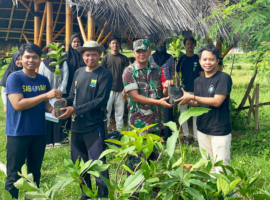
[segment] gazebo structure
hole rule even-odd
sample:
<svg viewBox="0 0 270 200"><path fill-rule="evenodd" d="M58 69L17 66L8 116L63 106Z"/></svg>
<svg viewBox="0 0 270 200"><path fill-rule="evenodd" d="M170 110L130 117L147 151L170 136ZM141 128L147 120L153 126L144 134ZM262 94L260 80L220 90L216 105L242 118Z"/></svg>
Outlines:
<svg viewBox="0 0 270 200"><path fill-rule="evenodd" d="M45 51L46 45L52 42L60 42L65 43L67 50L70 38L73 33L77 33L81 34L84 41L91 40L95 40L103 45L107 42L111 35L116 35L122 38L123 42L131 46L134 38L148 37L154 40L167 37L175 33L187 36L193 33L205 37L210 44L214 44L207 37L207 32L213 21L199 23L200 20L209 15L218 7L217 1L213 0L209 1L205 0L195 0L191 2L188 0L158 0L154 1L146 0L131 1L125 0L98 0L96 1L86 0L0 0L0 38L0 56L3 56L12 46L31 41L38 45ZM230 47L222 54L222 37L228 36L229 28L221 27L218 35L216 39L216 46L220 51L220 58L223 58L231 49L237 40L233 40Z"/></svg>

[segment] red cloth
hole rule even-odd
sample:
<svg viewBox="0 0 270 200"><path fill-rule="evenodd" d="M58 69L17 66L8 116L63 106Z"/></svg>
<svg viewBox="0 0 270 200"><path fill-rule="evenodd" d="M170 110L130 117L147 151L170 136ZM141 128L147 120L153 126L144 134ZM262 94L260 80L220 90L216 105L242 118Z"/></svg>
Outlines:
<svg viewBox="0 0 270 200"><path fill-rule="evenodd" d="M161 80L160 78L161 84L161 88L163 91L163 86L166 80L165 76L164 75L164 70L165 69L161 68Z"/></svg>

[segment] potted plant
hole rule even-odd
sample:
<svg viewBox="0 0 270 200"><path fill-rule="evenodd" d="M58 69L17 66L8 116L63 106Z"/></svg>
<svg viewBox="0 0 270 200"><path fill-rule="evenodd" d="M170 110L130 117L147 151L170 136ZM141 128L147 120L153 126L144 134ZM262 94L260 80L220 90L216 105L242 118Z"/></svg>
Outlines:
<svg viewBox="0 0 270 200"><path fill-rule="evenodd" d="M53 62L50 63L50 66L55 65L55 71L53 72L55 75L55 77L58 77L59 87L57 88L61 88L61 82L62 84L61 75L60 65L65 59L66 61L65 53L61 50L65 47L60 43L53 43L49 45L48 44L48 48L52 48L54 50L47 54L52 60L53 58ZM61 116L65 111L60 109L63 108L67 105L65 105L65 101L61 100L62 99L58 99L54 102L55 116L57 117Z"/></svg>
<svg viewBox="0 0 270 200"><path fill-rule="evenodd" d="M179 77L179 75L176 70L177 65L180 58L183 54L180 50L179 45L181 40L179 38L175 41L177 42L171 42L170 44L170 48L169 48L173 57L175 58L175 66L174 79L173 83L174 85L169 86L168 89L168 96L170 97L169 102L171 104L175 105L178 103L174 101L184 96L183 95L183 93L181 89L183 86L181 77Z"/></svg>

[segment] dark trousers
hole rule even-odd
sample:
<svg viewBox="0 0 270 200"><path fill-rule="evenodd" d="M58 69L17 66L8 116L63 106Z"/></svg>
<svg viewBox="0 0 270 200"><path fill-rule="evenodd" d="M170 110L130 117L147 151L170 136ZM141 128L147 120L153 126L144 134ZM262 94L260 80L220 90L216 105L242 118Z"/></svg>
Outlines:
<svg viewBox="0 0 270 200"><path fill-rule="evenodd" d="M5 189L11 194L13 198L18 198L18 189L13 185L20 177L17 172L21 172L21 168L25 163L27 159L28 174L32 173L34 177L34 181L39 187L41 173L40 171L45 151L46 141L46 135L39 136L8 136L7 139L6 149L7 151L7 176L5 184Z"/></svg>
<svg viewBox="0 0 270 200"><path fill-rule="evenodd" d="M163 108L163 112L164 122L166 123L170 121L173 121L173 108ZM164 128L163 134L165 135L162 135L166 138L170 137L172 134L172 132L170 128L166 126Z"/></svg>
<svg viewBox="0 0 270 200"><path fill-rule="evenodd" d="M83 159L85 163L86 162L91 159L92 161L97 160L105 148L104 139L104 128L100 128L93 131L86 133L72 133L71 136L71 158L74 163L75 163L78 158L79 158ZM107 198L108 196L108 189L106 185L102 180L101 178L95 177L96 178L96 182L98 189L98 194L97 196L101 198ZM85 178L85 182L86 182L88 187L91 188L91 181L89 173ZM100 173L106 178L109 179L109 175L108 170L106 170ZM84 193L82 190L82 195L81 200L84 200L89 199ZM105 165L106 161L105 156L102 160Z"/></svg>
<svg viewBox="0 0 270 200"><path fill-rule="evenodd" d="M58 121L60 122L56 123L49 121L46 120L47 130L47 140L46 144L51 144L60 143L65 140L68 136L65 132L64 134L64 128L65 126L68 122L68 120L60 120Z"/></svg>

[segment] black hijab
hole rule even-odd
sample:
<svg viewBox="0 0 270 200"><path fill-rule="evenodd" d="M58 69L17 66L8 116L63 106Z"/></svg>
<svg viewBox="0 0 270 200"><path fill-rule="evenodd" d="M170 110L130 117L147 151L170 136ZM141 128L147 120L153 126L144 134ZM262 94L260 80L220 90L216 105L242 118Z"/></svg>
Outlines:
<svg viewBox="0 0 270 200"><path fill-rule="evenodd" d="M75 72L78 68L86 66L86 64L85 64L81 54L75 49L73 49L71 45L74 38L77 37L80 39L81 43L81 45L83 45L83 41L80 35L78 34L73 34L71 37L70 41L69 48L66 55L67 59L66 60L68 64L69 71L69 75L67 87L67 93L68 95L71 88L72 83Z"/></svg>
<svg viewBox="0 0 270 200"><path fill-rule="evenodd" d="M156 47L156 52L153 54L152 55L156 64L161 67L164 64L170 59L171 55L167 53L166 49L166 43L164 43L165 47L165 49L162 51L158 51Z"/></svg>
<svg viewBox="0 0 270 200"><path fill-rule="evenodd" d="M85 64L81 54L75 49L73 49L71 45L74 38L77 37L80 39L81 43L81 45L83 45L83 41L80 35L78 34L73 34L71 37L68 51L67 52L67 56L66 54L67 58L66 61L68 62L69 68L73 68L76 69L75 72L78 68L86 66L86 64Z"/></svg>
<svg viewBox="0 0 270 200"><path fill-rule="evenodd" d="M4 73L4 74L1 80L0 85L4 87L6 87L6 83L8 76L12 73L16 71L18 71L22 69L22 67L17 67L16 65L16 61L17 59L20 55L19 51L16 51L13 55L13 57L10 63L9 64L9 65Z"/></svg>
<svg viewBox="0 0 270 200"><path fill-rule="evenodd" d="M45 59L43 61L44 65L53 73L55 70L56 66L55 65L51 65L50 67L50 63L57 60L55 59L50 58L48 55L47 55ZM63 63L64 61L60 63L59 67L60 69L63 65ZM46 48L48 54L48 52L49 47L48 46L51 44L53 43L51 43L47 45L47 49Z"/></svg>

